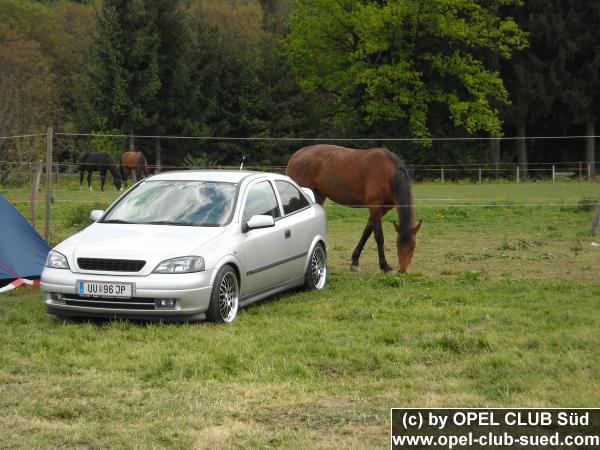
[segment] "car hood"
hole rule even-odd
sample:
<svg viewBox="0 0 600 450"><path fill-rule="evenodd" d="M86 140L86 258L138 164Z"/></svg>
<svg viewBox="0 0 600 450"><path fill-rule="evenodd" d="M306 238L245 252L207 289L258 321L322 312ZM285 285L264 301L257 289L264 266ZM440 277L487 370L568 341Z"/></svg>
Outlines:
<svg viewBox="0 0 600 450"><path fill-rule="evenodd" d="M199 252L200 247L225 232L225 227L198 227L157 225L111 224L95 223L57 246L56 250L67 256L72 270L77 271L76 258L96 258L146 260L146 266L136 275L144 275L149 273L161 262L167 259L183 256L197 255L202 256ZM82 270L78 270L82 272L89 272Z"/></svg>

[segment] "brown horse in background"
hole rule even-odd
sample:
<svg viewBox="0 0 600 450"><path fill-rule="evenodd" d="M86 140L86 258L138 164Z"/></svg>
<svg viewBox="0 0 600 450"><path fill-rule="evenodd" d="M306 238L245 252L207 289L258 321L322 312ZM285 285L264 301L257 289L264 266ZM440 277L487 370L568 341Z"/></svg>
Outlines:
<svg viewBox="0 0 600 450"><path fill-rule="evenodd" d="M129 151L124 153L121 157L120 165L121 177L122 178L124 187L126 187L130 172L133 173L134 181L136 182L141 179L148 176L148 166L146 158L142 152Z"/></svg>
<svg viewBox="0 0 600 450"><path fill-rule="evenodd" d="M409 175L402 161L387 149L377 148L367 150L351 149L337 146L320 144L302 148L293 154L287 165L287 174L301 186L310 188L314 191L316 202L322 205L327 197L337 203L352 207L365 207L369 209L370 216L362 235L352 255L351 271L360 271L359 257L369 236L374 233L377 245L380 268L387 272L392 271L385 258L384 249L384 240L381 219L389 210L396 207L400 223L393 222L398 234L396 241L400 272L407 272L416 246L416 235L422 224L414 225L414 209Z"/></svg>

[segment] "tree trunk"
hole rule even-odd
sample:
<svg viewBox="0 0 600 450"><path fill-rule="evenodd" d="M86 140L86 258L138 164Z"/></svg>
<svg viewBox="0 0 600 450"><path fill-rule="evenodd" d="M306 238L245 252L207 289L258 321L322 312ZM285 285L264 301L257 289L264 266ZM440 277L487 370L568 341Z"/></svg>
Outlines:
<svg viewBox="0 0 600 450"><path fill-rule="evenodd" d="M490 133L489 137L494 138L489 140L490 152L490 156L491 160L494 164L495 170L495 176L499 178L500 172L499 168L500 160L500 140L495 138L497 137Z"/></svg>
<svg viewBox="0 0 600 450"><path fill-rule="evenodd" d="M595 124L593 120L588 120L586 123L586 134L585 155L586 161L590 166L590 176L593 177L595 176Z"/></svg>
<svg viewBox="0 0 600 450"><path fill-rule="evenodd" d="M157 173L161 172L161 142L160 138L156 138L155 155L155 172Z"/></svg>
<svg viewBox="0 0 600 450"><path fill-rule="evenodd" d="M135 149L135 140L133 132L133 130L130 130L129 141L129 151L134 151Z"/></svg>
<svg viewBox="0 0 600 450"><path fill-rule="evenodd" d="M519 167L520 175L525 180L528 176L527 152L526 133L526 126L524 120L519 120L516 127L517 141L516 145L517 147L517 159Z"/></svg>

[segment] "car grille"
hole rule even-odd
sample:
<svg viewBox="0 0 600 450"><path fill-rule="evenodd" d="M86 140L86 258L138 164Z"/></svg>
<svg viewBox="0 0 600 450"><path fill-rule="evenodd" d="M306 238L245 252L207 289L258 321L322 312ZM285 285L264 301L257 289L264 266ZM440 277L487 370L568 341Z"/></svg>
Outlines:
<svg viewBox="0 0 600 450"><path fill-rule="evenodd" d="M84 296L73 294L65 294L62 299L66 305L96 308L124 309L133 310L155 310L155 299L142 297L122 298L98 297Z"/></svg>
<svg viewBox="0 0 600 450"><path fill-rule="evenodd" d="M139 272L145 265L146 261L138 260L108 259L92 258L78 258L77 262L80 269L87 270L118 272Z"/></svg>

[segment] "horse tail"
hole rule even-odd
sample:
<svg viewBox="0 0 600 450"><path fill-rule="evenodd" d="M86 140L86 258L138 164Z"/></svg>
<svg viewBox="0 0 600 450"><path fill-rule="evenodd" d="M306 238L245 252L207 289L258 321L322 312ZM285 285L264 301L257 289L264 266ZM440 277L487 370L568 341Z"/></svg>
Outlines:
<svg viewBox="0 0 600 450"><path fill-rule="evenodd" d="M138 156L138 173L140 176L143 175L147 176L147 164L146 159L143 153L139 151Z"/></svg>
<svg viewBox="0 0 600 450"><path fill-rule="evenodd" d="M126 179L125 178L124 165L124 158L122 155L119 162L119 171L121 179L122 180Z"/></svg>
<svg viewBox="0 0 600 450"><path fill-rule="evenodd" d="M399 228L400 241L404 243L409 242L412 238L412 224L414 215L413 208L413 200L411 190L411 179L406 169L401 163L399 159L397 159L400 164L397 171L392 180L392 190L397 200L398 204L397 208L399 219Z"/></svg>

